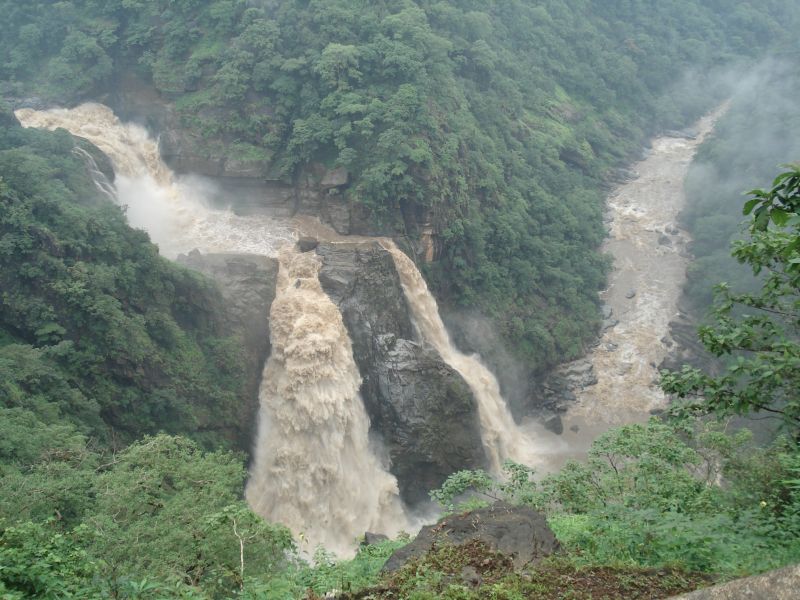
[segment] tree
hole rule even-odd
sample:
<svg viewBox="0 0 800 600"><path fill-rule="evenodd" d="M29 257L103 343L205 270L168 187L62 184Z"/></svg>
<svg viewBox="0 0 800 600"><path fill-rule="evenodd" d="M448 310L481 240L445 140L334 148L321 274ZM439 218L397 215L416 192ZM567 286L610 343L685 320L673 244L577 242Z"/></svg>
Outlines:
<svg viewBox="0 0 800 600"><path fill-rule="evenodd" d="M751 267L754 275L761 278L761 288L754 293L737 293L724 283L717 287L713 311L714 325L699 328L699 337L705 348L715 356L730 358L726 371L717 377L686 365L681 372L662 371L661 388L683 400L675 405L674 411L680 413L712 413L722 416L763 411L780 418L793 437L800 437L800 165L789 165L787 171L777 176L769 190L755 189L748 193L753 197L744 204L744 215L751 215L749 240L736 242L732 254L737 260Z"/></svg>

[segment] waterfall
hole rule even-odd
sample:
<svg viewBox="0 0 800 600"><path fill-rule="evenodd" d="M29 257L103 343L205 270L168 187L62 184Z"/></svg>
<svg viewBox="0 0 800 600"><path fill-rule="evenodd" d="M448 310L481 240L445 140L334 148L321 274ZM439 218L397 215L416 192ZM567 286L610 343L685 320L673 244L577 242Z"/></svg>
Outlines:
<svg viewBox="0 0 800 600"><path fill-rule="evenodd" d="M23 126L54 130L60 128L91 142L107 155L111 161L116 175L116 197L119 204L125 207L128 221L132 227L145 229L164 255L172 257L195 248L205 252L243 252L274 256L280 246L293 240L290 228L266 217L239 217L231 211L211 208L209 198L215 190L213 184L199 177L178 178L161 159L157 143L142 126L131 123L122 123L107 106L88 102L72 109L54 109L43 111L20 109L14 113ZM95 176L95 184L107 196L108 192L101 179Z"/></svg>
<svg viewBox="0 0 800 600"><path fill-rule="evenodd" d="M318 277L322 260L314 253L300 253L285 243L293 240L291 228L264 217L244 217L208 206L209 184L206 180L177 178L161 160L157 144L142 126L121 123L109 108L98 104L85 104L75 108L43 111L18 110L16 116L25 127L62 128L97 145L111 160L116 174L117 202L125 207L131 226L145 228L167 257L196 247L205 252L242 252L278 256L279 270L276 294L270 313L272 353L264 369L260 393L259 427L246 497L253 510L270 520L288 525L312 551L319 544L341 555L352 552L356 538L370 529L391 535L413 527L404 511L395 479L383 466L370 446L369 420L359 393L361 381L340 311L322 290ZM510 458L528 465L536 464L543 453L531 436L516 425L502 397L496 379L477 357L464 355L454 347L439 316L437 305L415 265L388 240L382 241L395 262L419 337L429 342L466 381L477 401L483 441L493 471L499 471L503 461ZM95 184L108 196L108 181L102 181L100 169L94 169Z"/></svg>
<svg viewBox="0 0 800 600"><path fill-rule="evenodd" d="M88 172L97 190L109 200L115 203L119 202L116 188L106 175L99 167L94 157L89 152L78 146L72 149L72 153L84 160L87 166Z"/></svg>
<svg viewBox="0 0 800 600"><path fill-rule="evenodd" d="M279 254L280 266L275 300L270 313L272 353L265 368L260 395L259 428L253 465L246 492L247 501L255 511L269 520L286 524L313 548L318 544L337 553L352 552L356 538L370 530L395 535L407 525L395 479L379 463L369 446L369 420L359 393L361 379L352 354L351 343L338 308L323 291L318 278L322 260L312 252L302 254L287 246Z"/></svg>
<svg viewBox="0 0 800 600"><path fill-rule="evenodd" d="M461 375L470 388L477 402L483 445L493 471L499 472L503 462L508 459L530 466L538 464L549 450L537 444L530 433L517 426L501 394L498 382L492 373L481 361L477 355L464 355L453 344L439 314L437 304L415 264L389 240L382 240L383 245L393 258L405 295L413 316L413 322L419 336L433 346L447 363Z"/></svg>

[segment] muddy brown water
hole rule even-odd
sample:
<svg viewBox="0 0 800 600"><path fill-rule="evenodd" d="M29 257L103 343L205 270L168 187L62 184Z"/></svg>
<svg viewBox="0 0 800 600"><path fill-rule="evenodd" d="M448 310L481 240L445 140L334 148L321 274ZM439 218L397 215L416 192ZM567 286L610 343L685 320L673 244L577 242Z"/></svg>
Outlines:
<svg viewBox="0 0 800 600"><path fill-rule="evenodd" d="M608 288L601 293L602 301L613 311L609 320L618 322L604 331L597 345L586 358L592 363L597 383L575 391L578 400L564 417L564 438L570 449L567 455L580 457L596 436L614 426L626 423L647 421L653 410L665 408L667 400L659 387L657 367L667 355L671 344L669 323L676 315L690 257L688 249L690 235L678 225L678 216L685 204L684 180L697 149L726 109L725 104L695 124L696 139L665 137L654 139L650 155L632 167L639 176L615 189L608 198L607 213L609 236L602 249L614 259Z"/></svg>

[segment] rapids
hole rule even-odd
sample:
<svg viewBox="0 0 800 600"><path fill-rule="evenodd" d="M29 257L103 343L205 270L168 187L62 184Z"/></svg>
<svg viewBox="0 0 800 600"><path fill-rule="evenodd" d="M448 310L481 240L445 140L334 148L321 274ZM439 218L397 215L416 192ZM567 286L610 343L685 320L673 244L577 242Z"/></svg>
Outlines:
<svg viewBox="0 0 800 600"><path fill-rule="evenodd" d="M686 201L683 182L697 149L727 108L726 104L700 120L694 127L696 138L661 137L653 141L651 155L631 168L639 174L637 178L621 185L610 195L607 204L609 235L602 249L613 257L614 265L607 288L600 296L612 312L610 319L618 322L604 331L599 344L588 354L598 380L596 384L576 391L577 403L570 407L564 419L565 437L576 456L580 456L588 443L598 434L615 425L646 420L653 410L665 408L667 400L658 385L658 366L666 357L672 342L668 323L676 316L688 265L691 259L689 251L690 235L678 226L678 217Z"/></svg>
<svg viewBox="0 0 800 600"><path fill-rule="evenodd" d="M209 198L219 193L211 182L199 177L177 177L161 159L157 143L142 126L131 123L122 123L107 106L87 102L72 109L53 109L42 111L21 108L14 113L23 126L54 130L62 128L93 143L111 159L116 177L115 181L117 202L125 208L129 224L136 228L145 229L164 255L171 258L196 248L203 252L241 252L275 256L280 247L293 239L290 227L265 217L241 217L230 211L212 207ZM89 162L89 169L97 186L107 195L111 193L108 182L103 182L99 170Z"/></svg>

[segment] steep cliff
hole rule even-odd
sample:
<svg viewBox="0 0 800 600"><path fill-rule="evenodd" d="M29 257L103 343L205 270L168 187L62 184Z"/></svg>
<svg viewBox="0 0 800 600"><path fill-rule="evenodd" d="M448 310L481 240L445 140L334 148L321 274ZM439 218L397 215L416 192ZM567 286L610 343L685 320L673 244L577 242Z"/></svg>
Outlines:
<svg viewBox="0 0 800 600"><path fill-rule="evenodd" d="M250 450L258 408L258 395L263 367L270 352L269 321L269 310L274 299L278 265L276 259L264 256L241 254L204 254L194 251L186 255L178 256L178 262L211 278L216 282L222 295L224 308L223 317L231 332L244 342L241 370L245 379L244 392L245 403L237 408L237 422L240 428L239 445L244 449Z"/></svg>
<svg viewBox="0 0 800 600"><path fill-rule="evenodd" d="M363 379L361 391L374 431L381 436L392 463L391 470L398 480L403 498L411 504L427 498L428 490L439 486L449 474L459 469L476 468L485 464L475 400L461 376L445 363L434 349L417 341L398 275L391 257L377 242L365 243L321 243L314 251L324 259L319 279L325 291L339 307L352 341L354 355Z"/></svg>

